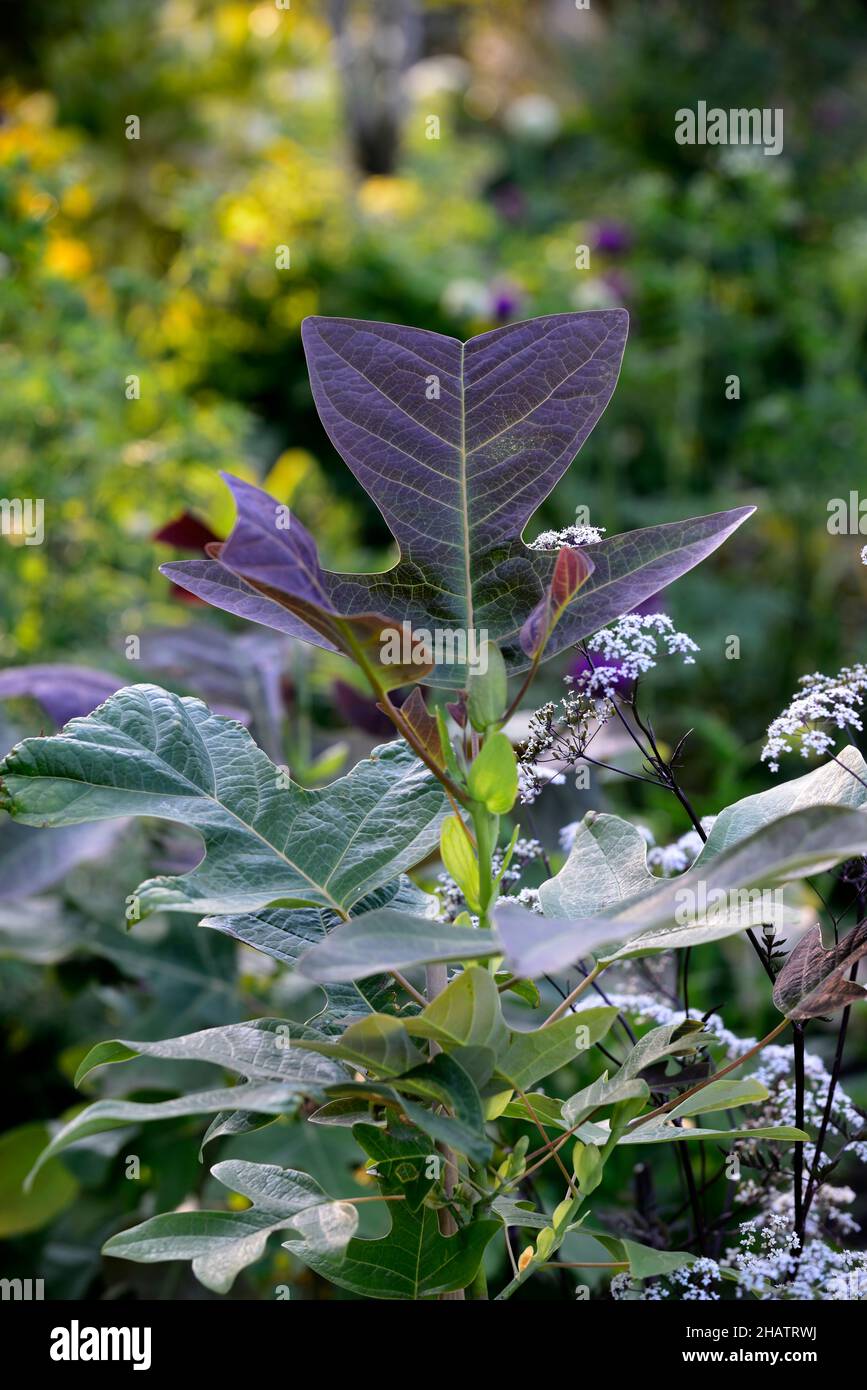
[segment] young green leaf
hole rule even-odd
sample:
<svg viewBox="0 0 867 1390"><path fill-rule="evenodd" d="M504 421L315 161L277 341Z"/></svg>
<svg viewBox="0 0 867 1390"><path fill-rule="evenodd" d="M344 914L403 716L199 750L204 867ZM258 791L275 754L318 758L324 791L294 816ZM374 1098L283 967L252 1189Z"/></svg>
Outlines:
<svg viewBox="0 0 867 1390"><path fill-rule="evenodd" d="M487 738L480 752L471 765L468 780L468 787L471 797L483 805L491 815L506 814L511 810L517 796L518 781L516 756L510 741L504 733L497 732Z"/></svg>
<svg viewBox="0 0 867 1390"><path fill-rule="evenodd" d="M433 1039L447 1048L456 1044L490 1048L496 1057L508 1042L509 1031L503 1018L499 991L489 971L472 965L458 975L422 1012L404 1021L403 1026L411 1036Z"/></svg>
<svg viewBox="0 0 867 1390"><path fill-rule="evenodd" d="M467 903L474 911L478 911L480 890L478 862L462 821L455 815L446 818L441 826L440 845L440 853L446 870L459 886Z"/></svg>
<svg viewBox="0 0 867 1390"><path fill-rule="evenodd" d="M467 682L467 710L472 727L481 732L498 723L505 711L507 699L507 676L505 663L497 644L486 640L481 646L478 663L470 667Z"/></svg>
<svg viewBox="0 0 867 1390"><path fill-rule="evenodd" d="M607 1033L617 1015L617 1011L614 1007L602 1006L583 1009L533 1031L512 1033L508 1048L498 1064L498 1072L516 1088L525 1092L537 1082L580 1056Z"/></svg>

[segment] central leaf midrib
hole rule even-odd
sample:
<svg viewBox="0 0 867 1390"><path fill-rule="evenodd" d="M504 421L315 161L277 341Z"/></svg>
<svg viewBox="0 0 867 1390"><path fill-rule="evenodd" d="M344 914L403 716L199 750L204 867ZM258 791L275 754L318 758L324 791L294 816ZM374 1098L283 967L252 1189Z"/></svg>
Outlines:
<svg viewBox="0 0 867 1390"><path fill-rule="evenodd" d="M460 346L460 417L461 433L459 459L459 474L462 503L461 510L463 533L466 604L466 633L474 632L474 606L470 559L469 513L467 478L465 387L465 343Z"/></svg>

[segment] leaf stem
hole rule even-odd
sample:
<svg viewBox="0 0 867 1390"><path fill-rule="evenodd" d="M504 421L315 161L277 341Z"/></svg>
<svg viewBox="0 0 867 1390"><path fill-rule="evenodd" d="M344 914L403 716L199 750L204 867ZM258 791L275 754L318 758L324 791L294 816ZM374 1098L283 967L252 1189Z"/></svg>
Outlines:
<svg viewBox="0 0 867 1390"><path fill-rule="evenodd" d="M573 1003L598 977L606 967L597 962L590 971L554 1010L540 1027L544 1028L555 1022L569 1010Z"/></svg>
<svg viewBox="0 0 867 1390"><path fill-rule="evenodd" d="M397 970L392 970L390 973L399 986L412 998L424 1008L426 1001L424 997L405 977L402 973Z"/></svg>
<svg viewBox="0 0 867 1390"><path fill-rule="evenodd" d="M629 1269L629 1261L611 1262L599 1262L587 1261L583 1262L549 1261L547 1267L562 1268L585 1269Z"/></svg>
<svg viewBox="0 0 867 1390"><path fill-rule="evenodd" d="M626 1132L631 1133L652 1119L668 1113L684 1101L696 1094L713 1082L717 1081L742 1065L780 1035L791 1021L785 1017L776 1027L744 1054L692 1087L680 1093L664 1104L651 1111L639 1116L628 1125Z"/></svg>
<svg viewBox="0 0 867 1390"><path fill-rule="evenodd" d="M554 1158L566 1182L567 1186L573 1197L578 1195L574 1180L560 1157L558 1150L560 1146L549 1139L526 1093L519 1088L515 1088L529 1113L534 1124L538 1130L543 1142L542 1149L550 1151L550 1157Z"/></svg>

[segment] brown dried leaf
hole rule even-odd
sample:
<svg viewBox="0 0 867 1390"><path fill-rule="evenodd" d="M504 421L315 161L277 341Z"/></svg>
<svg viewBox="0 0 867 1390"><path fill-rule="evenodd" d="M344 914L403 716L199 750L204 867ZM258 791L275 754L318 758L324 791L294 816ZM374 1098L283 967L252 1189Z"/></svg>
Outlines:
<svg viewBox="0 0 867 1390"><path fill-rule="evenodd" d="M867 991L853 980L846 978L852 966L867 953L867 920L864 920L835 947L827 950L823 945L820 925L816 926L806 933L791 953L776 980L773 993L774 1005L791 1020L800 1021L834 1012L864 997Z"/></svg>

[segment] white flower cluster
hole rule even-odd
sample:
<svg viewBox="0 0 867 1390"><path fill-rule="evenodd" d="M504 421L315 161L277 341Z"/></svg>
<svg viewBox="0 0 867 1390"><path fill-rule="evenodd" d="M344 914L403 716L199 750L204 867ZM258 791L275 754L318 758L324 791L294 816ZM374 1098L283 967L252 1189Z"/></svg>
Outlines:
<svg viewBox="0 0 867 1390"><path fill-rule="evenodd" d="M767 741L761 755L762 761L768 762L771 771L778 772L780 755L792 752L796 744L803 757L826 754L834 747L836 736L831 730L853 729L861 732L863 726L859 711L863 707L867 686L867 667L862 662L850 667L844 667L834 678L815 673L801 677L799 683L801 690L768 728Z"/></svg>
<svg viewBox="0 0 867 1390"><path fill-rule="evenodd" d="M741 1248L724 1267L731 1268L737 1277L736 1297L740 1298L752 1296L764 1301L859 1301L867 1295L867 1252L839 1251L820 1240L809 1240L799 1252L797 1237L782 1217L773 1217L760 1229L753 1221L741 1224Z"/></svg>
<svg viewBox="0 0 867 1390"><path fill-rule="evenodd" d="M572 524L559 531L552 530L544 531L528 544L528 548L535 551L554 551L564 547L575 547L597 543L602 540L606 528L586 524Z"/></svg>
<svg viewBox="0 0 867 1390"><path fill-rule="evenodd" d="M632 613L619 618L611 625L601 629L585 642L590 651L599 651L607 662L619 662L619 678L636 679L656 665L661 643L669 656L682 655L686 664L694 664L694 654L701 649L687 634L676 630L670 616L661 613L649 614Z"/></svg>
<svg viewBox="0 0 867 1390"><path fill-rule="evenodd" d="M720 1262L703 1258L643 1284L626 1274L618 1274L611 1282L611 1296L618 1301L660 1301L671 1298L681 1301L717 1301L721 1295L713 1288L727 1274L736 1276L735 1298L749 1297L764 1301L860 1301L867 1297L867 1252L839 1251L819 1240L808 1240L800 1252L798 1239L783 1217L774 1217L761 1229L752 1221L740 1225L740 1249L727 1254Z"/></svg>
<svg viewBox="0 0 867 1390"><path fill-rule="evenodd" d="M573 687L577 695L585 697L596 702L600 705L609 705L616 698L624 679L624 672L620 667L603 665L581 672L578 676L567 675L564 679L567 684Z"/></svg>
<svg viewBox="0 0 867 1390"><path fill-rule="evenodd" d="M646 1285L633 1279L629 1274L618 1274L611 1280L610 1291L615 1301L662 1301L673 1296L678 1301L719 1301L720 1295L712 1286L722 1280L722 1272L717 1262L707 1257L702 1257L687 1265L682 1266Z"/></svg>
<svg viewBox="0 0 867 1390"><path fill-rule="evenodd" d="M753 1077L768 1089L769 1095L760 1112L752 1112L749 1123L768 1124L794 1125L796 1120L795 1095L791 1047L770 1045L762 1050ZM862 1162L867 1162L867 1140L859 1138L865 1128L864 1121L848 1096L838 1084L835 1093L831 1116L831 1129L845 1140L849 1152ZM805 1126L816 1132L820 1126L830 1081L830 1076L820 1056L808 1051L805 1055L804 1118ZM813 1144L804 1144L804 1160L809 1169L815 1153ZM751 1044L742 1041L738 1046L743 1049Z"/></svg>
<svg viewBox="0 0 867 1390"><path fill-rule="evenodd" d="M861 563L867 566L867 546L863 546L861 550L860 555Z"/></svg>
<svg viewBox="0 0 867 1390"><path fill-rule="evenodd" d="M495 904L496 907L502 903L518 904L538 915L544 915L537 889L524 887L516 894L500 897Z"/></svg>
<svg viewBox="0 0 867 1390"><path fill-rule="evenodd" d="M590 699L581 694L571 693L556 704L549 701L530 715L527 734L518 763L518 779L520 800L525 804L532 804L546 784L561 785L566 778L558 766L545 766L544 760L557 764L573 764L581 759L590 741L612 713L609 702Z"/></svg>
<svg viewBox="0 0 867 1390"><path fill-rule="evenodd" d="M647 856L647 863L653 869L657 870L662 877L670 877L682 872L691 866L702 849L704 841L699 833L694 829L687 832L671 844L659 846L654 844L652 838L649 842L650 847ZM708 816L701 819L701 826L708 835L716 817Z"/></svg>

